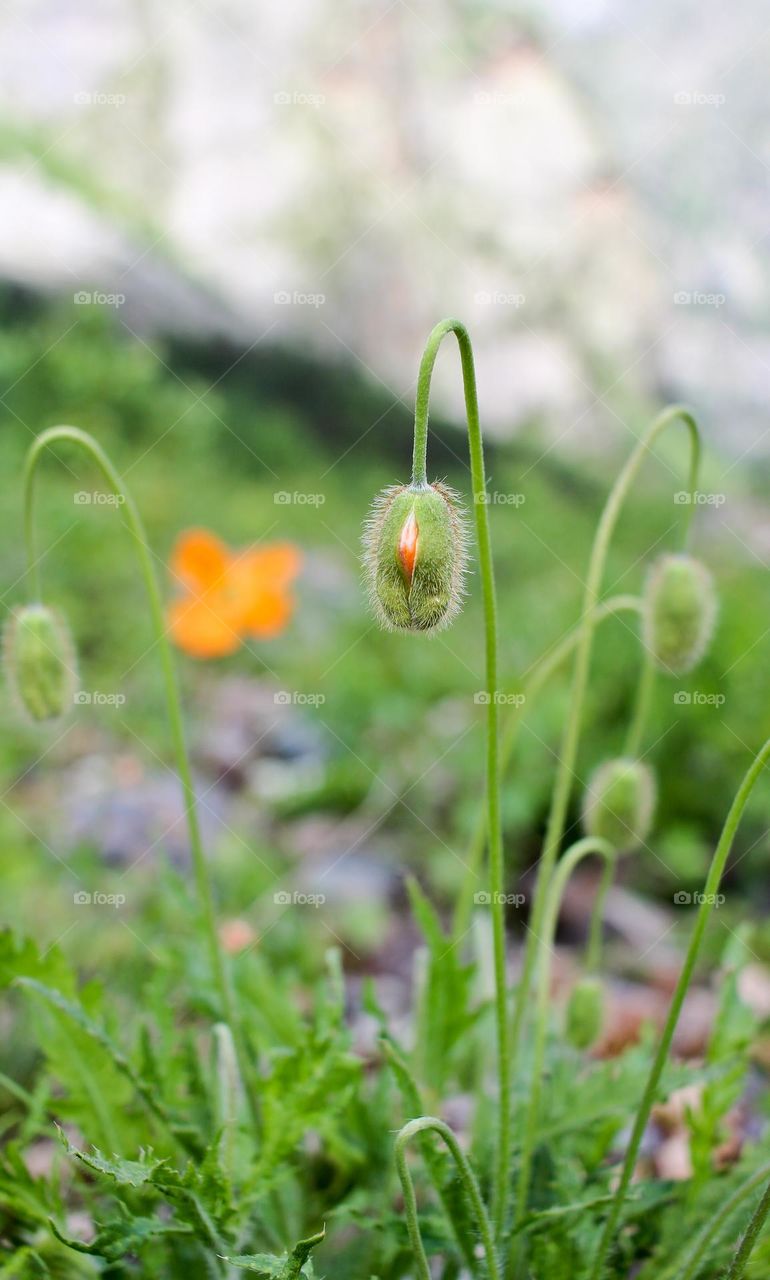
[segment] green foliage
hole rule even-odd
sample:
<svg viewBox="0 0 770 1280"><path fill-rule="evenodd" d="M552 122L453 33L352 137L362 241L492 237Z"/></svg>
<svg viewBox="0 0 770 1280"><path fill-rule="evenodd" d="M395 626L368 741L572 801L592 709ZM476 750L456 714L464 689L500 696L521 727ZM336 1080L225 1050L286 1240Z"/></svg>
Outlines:
<svg viewBox="0 0 770 1280"><path fill-rule="evenodd" d="M278 535L299 541L310 561L295 622L280 644L245 653L222 666L227 673L325 692L318 765L307 782L243 810L211 865L224 915L248 910L258 941L232 960L236 1020L226 1024L196 931L196 912L185 871L150 862L126 923L71 928L72 877L110 876L97 854L81 846L41 867L41 840L25 827L24 798L0 809L5 881L18 933L0 933L0 977L9 1021L0 1074L0 1280L2 1276L170 1280L252 1273L274 1280L407 1280L415 1266L392 1162L394 1132L416 1115L434 1112L455 1123L488 1200L495 1170L494 1032L484 969L488 919L480 913L476 951L445 928L477 810L482 772L473 698L480 685L477 584L451 638L404 653L399 640L371 634L355 586L362 492L382 486L392 468L377 456L327 457L312 428L344 407L338 435L354 447L368 401L360 385L304 369L303 403L292 410L278 372L242 362L236 379L221 378L233 353L207 351L192 374L189 354L160 341L126 340L93 308L76 317L38 314L3 349L8 467L18 463L29 429L62 416L93 427L131 474L159 557L185 524L206 523L238 546ZM623 1211L608 1280L675 1280L702 1230L770 1160L770 1136L759 1123L731 1164L719 1155L760 1068L749 1063L763 1029L740 999L740 972L752 951L770 955L762 929L735 929L744 908L738 889L756 887L763 861L738 858L724 917L730 943L719 964L719 1008L705 1060L695 1065L668 1063L657 1101L688 1084L698 1091L685 1119L693 1176L678 1183L656 1177L646 1154ZM522 1219L504 1238L509 1276L586 1280L653 1051L651 1034L615 1058L599 1061L565 1042L555 1016L547 1040L530 1196ZM754 569L739 565L726 577L723 619L697 687L731 696L730 727L704 703L671 712L671 689L655 694L662 861L639 855L625 872L630 886L670 900L672 887L699 887L712 834L726 807L741 754L763 726L763 686L743 657L765 625ZM63 468L45 474L41 512L46 542L46 587L69 610L92 687L130 686L130 723L162 771L167 748L142 600L124 555L126 531L114 512L93 508L72 519L72 489L94 479L62 450ZM360 973L381 973L367 903L319 917L270 914L275 878L290 872L292 825L309 816L386 832L405 868L419 867L421 883L408 879L412 934L419 935L409 1025L370 977L359 996ZM570 527L569 561L580 567L592 532L592 509L605 480L592 465L532 471L512 556L511 511L489 507L493 533L501 532L498 574L504 680L508 686L575 620L578 584L553 557L554 531ZM443 1280L487 1280L476 1229L452 1160L430 1137L419 1137L411 1154L423 1241ZM510 879L534 862L569 680L555 679L530 719L503 797ZM627 627L597 637L588 761L615 757L633 694L627 659L639 642ZM610 559L608 577L639 588L638 546L654 546L667 525L641 488ZM759 1193L759 1188L720 1223L693 1277L716 1280ZM18 499L10 491L0 510L5 579L21 576ZM515 489L540 448L536 439L499 454L495 487ZM6 735L1 751L10 776L24 778L40 751L23 731ZM213 680L209 670L182 668L189 701L200 712ZM520 1131L531 1059L524 1043L514 1084L515 1133ZM278 488L324 493L323 510L274 502ZM770 1265L766 1241L759 1244L748 1275L759 1280ZM125 741L126 725L101 720L109 744ZM747 851L762 831L758 820L741 836ZM376 1045L360 1031L364 1013L377 1027ZM394 924L385 906L380 936ZM322 955L332 935L343 947Z"/></svg>

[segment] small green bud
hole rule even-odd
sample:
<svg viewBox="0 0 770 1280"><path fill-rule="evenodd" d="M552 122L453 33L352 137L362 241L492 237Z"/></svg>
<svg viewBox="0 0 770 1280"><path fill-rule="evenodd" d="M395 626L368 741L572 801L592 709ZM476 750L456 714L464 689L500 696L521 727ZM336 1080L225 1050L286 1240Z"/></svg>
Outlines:
<svg viewBox="0 0 770 1280"><path fill-rule="evenodd" d="M595 1044L602 1030L604 1011L604 996L602 984L598 978L584 977L575 984L570 995L566 1009L565 1020L565 1038L577 1050L585 1050Z"/></svg>
<svg viewBox="0 0 770 1280"><path fill-rule="evenodd" d="M595 770L586 789L583 812L584 827L588 835L607 840L619 850L628 850L644 842L651 828L655 805L656 787L653 771L643 762L628 758L617 758L603 763Z"/></svg>
<svg viewBox="0 0 770 1280"><path fill-rule="evenodd" d="M4 658L10 687L24 710L34 722L51 721L62 717L72 705L76 681L74 649L66 623L60 615L42 604L37 603L14 609L6 628L4 639Z"/></svg>
<svg viewBox="0 0 770 1280"><path fill-rule="evenodd" d="M391 486L375 499L364 533L364 568L370 599L380 622L385 628L417 631L433 631L447 626L459 610L462 601L467 539L463 512L456 493L440 483L430 485Z"/></svg>
<svg viewBox="0 0 770 1280"><path fill-rule="evenodd" d="M687 554L665 554L654 565L648 578L644 595L643 628L644 643L660 668L672 675L681 675L691 670L702 657L710 641L717 610L717 601L711 574L703 564Z"/></svg>

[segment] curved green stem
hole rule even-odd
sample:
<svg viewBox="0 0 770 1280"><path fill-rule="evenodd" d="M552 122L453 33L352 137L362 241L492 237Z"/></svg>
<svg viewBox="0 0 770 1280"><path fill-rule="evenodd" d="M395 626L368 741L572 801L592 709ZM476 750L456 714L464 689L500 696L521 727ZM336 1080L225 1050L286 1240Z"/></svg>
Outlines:
<svg viewBox="0 0 770 1280"><path fill-rule="evenodd" d="M586 947L584 966L587 972L591 974L597 973L601 967L601 956L603 940L604 916L604 908L607 896L614 877L616 862L616 858L607 858L604 863L591 914L588 939Z"/></svg>
<svg viewBox="0 0 770 1280"><path fill-rule="evenodd" d="M709 1256L710 1249L732 1215L751 1194L770 1177L770 1164L765 1164L747 1179L724 1203L721 1207L707 1222L703 1228L674 1263L658 1276L658 1280L673 1280L674 1275L680 1280L694 1280L701 1265Z"/></svg>
<svg viewBox="0 0 770 1280"><path fill-rule="evenodd" d="M649 714L656 676L657 668L652 655L647 648L644 648L637 689L635 704L624 747L624 755L629 758L635 758L639 755Z"/></svg>
<svg viewBox="0 0 770 1280"><path fill-rule="evenodd" d="M642 1138L654 1103L659 1082L670 1048L681 1010L691 979L738 825L752 790L770 756L770 739L768 739L750 766L737 792L727 817L709 869L692 933L683 965L672 999L665 1025L629 1140L620 1178L601 1238L589 1280L600 1280L609 1248L616 1234L621 1213L637 1160Z"/></svg>
<svg viewBox="0 0 770 1280"><path fill-rule="evenodd" d="M395 1160L402 1187L409 1234L420 1280L431 1280L431 1274L421 1237L415 1192L404 1149L411 1138L428 1130L433 1130L442 1137L456 1165L464 1190L473 1210L480 1236L485 1252L489 1280L503 1280L497 1258L491 1225L475 1175L452 1130L438 1118L425 1116L410 1121L398 1133L395 1145Z"/></svg>
<svg viewBox="0 0 770 1280"><path fill-rule="evenodd" d="M500 803L498 736L499 707L498 674L497 611L488 511L483 446L480 424L472 344L465 326L453 318L439 323L430 334L420 364L415 405L413 483L427 484L426 458L431 377L441 342L450 332L455 335L460 352L468 433L471 478L484 613L487 709L486 732L486 779L487 821L492 907L499 1091L501 1101L495 1184L495 1220L499 1230L504 1215L510 1171L511 1147L509 1023L507 1009L505 955L504 874Z"/></svg>
<svg viewBox="0 0 770 1280"><path fill-rule="evenodd" d="M126 525L134 546L146 587L152 622L161 659L168 715L178 772L181 780L196 886L202 914L211 968L225 1020L232 1028L236 1026L232 993L218 938L212 890L202 842L188 753L185 739L181 706L171 647L167 637L162 600L141 516L121 477L100 445L86 432L72 426L57 426L42 432L31 445L27 455L24 473L24 524L28 561L29 594L33 600L40 597L40 577L34 532L35 484L38 462L47 448L58 442L73 443L82 448L98 466L112 491L120 501Z"/></svg>
<svg viewBox="0 0 770 1280"><path fill-rule="evenodd" d="M500 773L502 778L509 766L525 712L529 710L554 673L576 648L580 637L580 629L578 625L533 664L530 677L523 684L521 700L513 706L500 739ZM475 829L466 866L466 872L455 909L452 929L453 937L458 943L468 930L472 910L474 889L478 879L486 841L486 810L481 808ZM597 624L624 611L641 613L642 602L639 596L620 594L598 604L595 609L595 620Z"/></svg>
<svg viewBox="0 0 770 1280"><path fill-rule="evenodd" d="M555 933L563 895L570 876L581 861L592 854L604 858L605 870L612 874L616 860L616 853L612 845L600 838L586 837L574 843L557 864L549 885L541 933L538 940L534 1043L529 1097L524 1122L519 1169L515 1226L520 1224L526 1212L536 1129L540 1102L551 980L551 957ZM600 891L597 907L600 914L608 881L603 877L604 892ZM601 916L594 908L593 919L601 925Z"/></svg>
<svg viewBox="0 0 770 1280"><path fill-rule="evenodd" d="M696 491L700 454L699 432L694 419L686 408L675 404L663 411L640 439L620 473L608 498L599 521L590 556L584 594L570 704L559 754L559 762L539 868L521 976L516 997L511 1043L512 1058L515 1062L529 996L538 936L541 932L547 889L563 836L573 781L596 622L595 609L600 593L609 546L623 505L642 463L646 459L658 437L676 421L681 419L688 431L690 440L690 460L689 483L691 498ZM686 540L695 503L685 505L683 536Z"/></svg>
<svg viewBox="0 0 770 1280"><path fill-rule="evenodd" d="M742 1280L747 1263L756 1243L759 1233L763 1226L770 1210L770 1185L769 1183L752 1217L740 1242L727 1274L726 1280Z"/></svg>

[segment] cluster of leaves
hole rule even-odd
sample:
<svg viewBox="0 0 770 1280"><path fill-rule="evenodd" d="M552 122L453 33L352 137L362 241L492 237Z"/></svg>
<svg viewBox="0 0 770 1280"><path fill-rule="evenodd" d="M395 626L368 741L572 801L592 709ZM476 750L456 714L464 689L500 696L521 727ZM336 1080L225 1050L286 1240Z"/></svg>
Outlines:
<svg viewBox="0 0 770 1280"><path fill-rule="evenodd" d="M326 969L301 1014L285 981L252 953L235 973L248 1057L241 1071L229 1029L211 1021L212 994L204 982L189 986L195 964L186 946L170 952L133 1003L91 981L82 986L56 947L41 955L31 942L0 936L0 979L22 1029L29 1018L42 1057L27 1082L0 1079L9 1100L2 1122L7 1141L0 1166L0 1276L146 1277L233 1276L244 1270L271 1280L332 1276L337 1280L398 1280L414 1272L392 1160L393 1132L408 1119L431 1110L465 1113L462 1131L486 1187L492 1171L494 1098L490 1095L491 1021L477 966L463 960L422 892L413 886L412 905L424 938L415 1044L408 1050L396 1041L372 981L364 986L362 1008L379 1031L378 1049L367 1057L354 1051L339 955L328 952ZM574 1280L587 1274L610 1193L613 1168L649 1066L651 1039L609 1061L593 1061L569 1048L553 1026L529 1213L507 1248L512 1262L542 1280ZM629 1199L611 1275L678 1276L699 1234L741 1185L770 1158L770 1142L762 1132L736 1162L717 1171L714 1154L725 1137L725 1120L746 1089L750 1044L759 1028L737 994L738 973L748 952L736 939L725 958L719 1011L708 1053L698 1068L670 1065L660 1095L693 1081L700 1083L702 1102L690 1118L693 1177L686 1182L642 1181ZM449 1156L427 1134L415 1145L414 1162L426 1252L442 1260L443 1277L484 1276L475 1225ZM745 1204L727 1215L692 1276L717 1277L748 1211ZM523 1106L528 1063L523 1059L518 1086ZM763 1275L760 1248L751 1275Z"/></svg>

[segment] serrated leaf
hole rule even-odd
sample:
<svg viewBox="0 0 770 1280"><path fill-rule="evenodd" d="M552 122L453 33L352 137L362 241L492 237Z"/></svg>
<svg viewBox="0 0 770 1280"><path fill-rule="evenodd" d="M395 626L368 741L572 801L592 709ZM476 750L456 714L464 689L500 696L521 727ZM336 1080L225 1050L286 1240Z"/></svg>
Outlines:
<svg viewBox="0 0 770 1280"><path fill-rule="evenodd" d="M264 1280L296 1280L300 1277L306 1277L310 1280L313 1274L312 1265L309 1261L312 1250L325 1239L325 1227L318 1233L297 1243L291 1253L281 1257L274 1255L240 1255L224 1258L230 1265L262 1276Z"/></svg>
<svg viewBox="0 0 770 1280"><path fill-rule="evenodd" d="M71 1144L64 1133L60 1130L63 1143L69 1155L76 1159L89 1169L111 1179L118 1185L130 1187L135 1189L152 1182L154 1175L164 1164L163 1160L155 1159L150 1155L139 1161L123 1159L115 1156L111 1159L105 1158L97 1148L91 1153L82 1152Z"/></svg>

